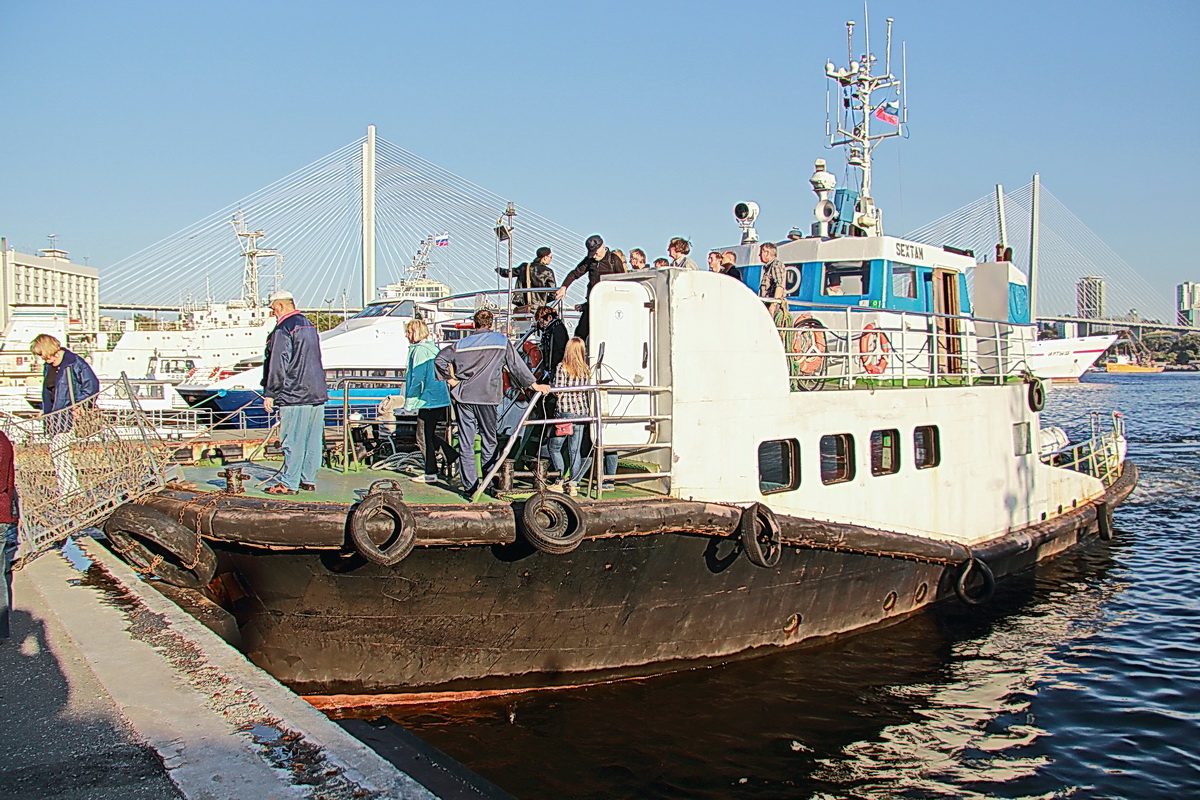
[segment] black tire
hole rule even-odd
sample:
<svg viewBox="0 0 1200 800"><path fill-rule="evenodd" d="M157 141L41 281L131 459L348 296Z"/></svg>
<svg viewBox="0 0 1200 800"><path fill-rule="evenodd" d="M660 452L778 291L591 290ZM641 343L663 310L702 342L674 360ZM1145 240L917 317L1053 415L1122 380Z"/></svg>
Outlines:
<svg viewBox="0 0 1200 800"><path fill-rule="evenodd" d="M979 605L984 603L992 597L995 587L995 577L989 565L980 558L972 556L960 566L955 585L955 592L957 596L965 605ZM983 582L977 594L971 594L968 588L970 578L977 571L982 577Z"/></svg>
<svg viewBox="0 0 1200 800"><path fill-rule="evenodd" d="M1029 409L1035 412L1039 412L1044 409L1046 402L1046 393L1044 381L1036 378L1030 381L1027 392Z"/></svg>
<svg viewBox="0 0 1200 800"><path fill-rule="evenodd" d="M217 566L215 554L199 535L157 510L131 504L127 504L117 508L104 523L104 529L113 550L139 573L154 576L173 586L190 589L201 589L211 581Z"/></svg>
<svg viewBox="0 0 1200 800"><path fill-rule="evenodd" d="M744 552L751 563L762 568L773 568L779 563L783 548L780 528L774 514L770 508L760 503L755 503L743 511L738 527L738 532Z"/></svg>
<svg viewBox="0 0 1200 800"><path fill-rule="evenodd" d="M539 551L553 555L562 555L574 551L583 540L586 530L583 511L576 502L563 495L535 494L526 501L521 512L523 534L527 541Z"/></svg>
<svg viewBox="0 0 1200 800"><path fill-rule="evenodd" d="M387 567L395 566L410 554L415 545L416 527L414 516L397 493L384 491L370 494L351 510L348 527L350 540L356 551L370 562ZM380 516L391 518L393 531L382 543L376 543L371 534L371 521Z"/></svg>
<svg viewBox="0 0 1200 800"><path fill-rule="evenodd" d="M1099 538L1104 541L1110 541L1114 538L1115 532L1112 506L1104 502L1100 502L1097 506L1097 534Z"/></svg>

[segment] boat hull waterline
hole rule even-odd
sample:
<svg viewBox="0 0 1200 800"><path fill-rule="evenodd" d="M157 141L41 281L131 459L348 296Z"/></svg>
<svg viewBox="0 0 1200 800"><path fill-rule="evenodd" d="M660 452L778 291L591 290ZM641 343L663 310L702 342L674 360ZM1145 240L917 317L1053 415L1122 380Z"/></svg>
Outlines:
<svg viewBox="0 0 1200 800"><path fill-rule="evenodd" d="M966 547L955 543L819 521L778 516L785 546L778 566L766 569L750 563L737 543L738 507L679 500L581 502L589 533L575 552L555 556L536 551L521 539L515 506L412 508L418 522L417 548L392 569L366 562L344 544L349 505L315 503L303 526L295 524L296 502L222 497L215 503L178 491L158 495L147 504L203 531L225 571L232 571L248 595L234 608L249 659L302 695L496 691L592 682L628 674L660 672L695 662L808 644L898 621L936 602L953 598L965 563L980 558L1000 579L1101 533L1101 516L1124 500L1137 482L1137 469L1126 461L1122 474L1102 496L1033 526Z"/></svg>

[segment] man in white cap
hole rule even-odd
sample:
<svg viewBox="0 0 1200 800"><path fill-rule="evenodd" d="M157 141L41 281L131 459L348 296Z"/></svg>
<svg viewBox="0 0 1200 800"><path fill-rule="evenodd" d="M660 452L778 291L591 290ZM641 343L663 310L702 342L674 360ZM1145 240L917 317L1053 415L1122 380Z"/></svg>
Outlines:
<svg viewBox="0 0 1200 800"><path fill-rule="evenodd" d="M278 321L268 339L264 364L264 407L268 414L278 409L284 464L279 476L280 483L267 489L266 493L281 495L297 494L299 490L314 491L317 472L320 467L324 441L324 408L328 395L317 329L295 306L293 294L284 291L272 294L269 299L272 314Z"/></svg>

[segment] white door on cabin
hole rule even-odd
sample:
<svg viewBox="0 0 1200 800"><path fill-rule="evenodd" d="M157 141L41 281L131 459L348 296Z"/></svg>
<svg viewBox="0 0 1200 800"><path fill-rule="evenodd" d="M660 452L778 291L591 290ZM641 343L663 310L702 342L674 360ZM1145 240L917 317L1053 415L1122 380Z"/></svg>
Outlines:
<svg viewBox="0 0 1200 800"><path fill-rule="evenodd" d="M591 322L590 355L594 363L600 359L597 380L603 385L632 386L651 386L655 372L653 331L654 327L654 299L651 285L639 281L602 281L592 292L590 304ZM651 394L644 392L614 392L602 392L602 411L605 417L629 417L629 421L611 421L603 425L603 442L605 446L646 444L651 440L648 417L654 405Z"/></svg>

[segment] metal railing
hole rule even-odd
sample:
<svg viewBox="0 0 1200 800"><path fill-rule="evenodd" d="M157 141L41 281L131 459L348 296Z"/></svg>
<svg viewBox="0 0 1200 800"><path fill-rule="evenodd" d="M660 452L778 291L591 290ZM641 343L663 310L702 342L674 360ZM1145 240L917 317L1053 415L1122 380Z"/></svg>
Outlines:
<svg viewBox="0 0 1200 800"><path fill-rule="evenodd" d="M28 419L0 414L0 427L14 444L17 488L20 499L20 525L23 561L27 561L79 530L103 519L116 507L159 490L165 485L164 467L173 446L165 443L122 377L125 407L96 408L95 396L58 411ZM100 394L117 391L109 385Z"/></svg>
<svg viewBox="0 0 1200 800"><path fill-rule="evenodd" d="M550 394L587 391L590 395L591 415L565 418L529 419L544 394L536 391L504 446L498 453L492 467L480 482L470 501L476 502L502 469L505 461L520 438L520 433L523 428L567 423L592 425L594 454L591 467L591 492L597 499L603 496L605 482L620 477L634 480L663 479L669 483L672 474L671 470L633 473L625 476L603 475L604 456L611 450L642 451L672 448L670 441L654 441L641 444L606 446L603 440L604 423L621 422L642 422L653 423L670 420L670 415L656 414L603 414L603 396L608 393L656 395L671 392L670 387L656 386L637 386L621 384L592 384L582 386L552 387Z"/></svg>
<svg viewBox="0 0 1200 800"><path fill-rule="evenodd" d="M784 345L792 391L858 388L952 386L1002 383L1028 376L1030 338L1019 333L1027 326L973 317L843 305L790 304L787 316L778 309L773 313ZM777 301L765 300L769 306Z"/></svg>
<svg viewBox="0 0 1200 800"><path fill-rule="evenodd" d="M1123 415L1119 412L1109 412L1106 426L1103 412L1089 412L1090 436L1088 440L1042 454L1041 459L1044 463L1081 472L1101 480L1105 486L1111 485L1120 475L1125 453L1125 424Z"/></svg>

